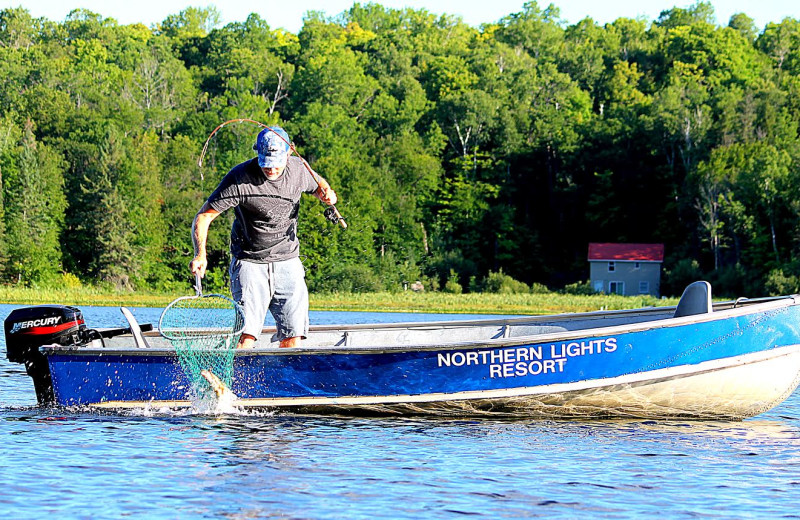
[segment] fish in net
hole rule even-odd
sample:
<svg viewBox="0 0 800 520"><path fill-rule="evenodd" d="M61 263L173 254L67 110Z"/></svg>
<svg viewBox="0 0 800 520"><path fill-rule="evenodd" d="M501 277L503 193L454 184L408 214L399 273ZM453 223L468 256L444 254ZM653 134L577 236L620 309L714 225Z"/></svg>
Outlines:
<svg viewBox="0 0 800 520"><path fill-rule="evenodd" d="M196 295L178 298L166 307L159 320L159 331L174 347L180 364L198 397L204 397L211 389L219 396L220 382L226 388L232 388L234 357L237 343L244 326L244 317L242 307L237 303L224 295L214 294L203 295L200 279L196 276Z"/></svg>

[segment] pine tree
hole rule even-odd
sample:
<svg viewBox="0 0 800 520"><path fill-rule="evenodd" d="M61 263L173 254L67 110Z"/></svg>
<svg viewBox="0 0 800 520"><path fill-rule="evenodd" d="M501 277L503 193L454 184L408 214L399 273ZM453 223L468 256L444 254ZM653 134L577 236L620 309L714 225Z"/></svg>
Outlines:
<svg viewBox="0 0 800 520"><path fill-rule="evenodd" d="M66 207L66 201L63 190L63 161L52 149L37 141L33 132L33 124L29 119L25 124L22 137L15 153L16 167L7 170L4 179L5 184L6 242L8 261L5 272L19 283L28 284L52 280L61 270L61 251L59 240Z"/></svg>

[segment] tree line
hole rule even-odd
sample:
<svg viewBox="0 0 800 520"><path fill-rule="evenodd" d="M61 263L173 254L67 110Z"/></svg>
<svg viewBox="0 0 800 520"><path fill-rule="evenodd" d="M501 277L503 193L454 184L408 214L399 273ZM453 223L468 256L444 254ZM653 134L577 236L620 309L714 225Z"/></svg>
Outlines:
<svg viewBox="0 0 800 520"><path fill-rule="evenodd" d="M689 280L710 279L718 294L756 296L800 291L800 21L789 18L758 28L745 13L734 15L726 26L718 25L708 2L665 11L655 20L620 18L603 26L587 18L571 26L560 19L558 8L530 2L494 23L472 28L456 16L358 3L335 17L311 11L297 34L273 28L257 14L221 27L217 10L189 8L152 27L125 25L83 9L73 10L62 23L33 17L22 7L0 12L0 283L34 285L109 283L117 288L171 290L187 286L192 248L189 229L195 213L228 169L251 156L258 125L230 123L211 139L202 166L197 163L207 137L222 121L245 118L286 127L300 154L336 188L349 229L343 230L326 221L318 200L303 200L299 230L310 289L350 291L398 290L418 280L429 289L458 291L585 288L588 242L658 242L667 245L661 293L678 294ZM226 285L230 214L211 228L209 285Z"/></svg>

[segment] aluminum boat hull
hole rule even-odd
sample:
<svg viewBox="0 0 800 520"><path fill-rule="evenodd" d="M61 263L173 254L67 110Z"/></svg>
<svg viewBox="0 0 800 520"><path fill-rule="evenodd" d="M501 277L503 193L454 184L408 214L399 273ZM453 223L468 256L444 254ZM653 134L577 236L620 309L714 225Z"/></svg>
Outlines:
<svg viewBox="0 0 800 520"><path fill-rule="evenodd" d="M800 381L800 297L794 296L758 301L718 304L712 312L673 318L674 308L658 308L496 320L380 325L314 327L300 349L279 349L265 329L258 348L237 351L234 363L233 405L244 408L287 409L306 413L478 415L545 417L745 418L764 412L789 397ZM171 346L156 334L145 335L148 347L138 348L129 336L120 336L100 347L41 346L49 366L57 405L111 408L151 408L192 406L191 389Z"/></svg>

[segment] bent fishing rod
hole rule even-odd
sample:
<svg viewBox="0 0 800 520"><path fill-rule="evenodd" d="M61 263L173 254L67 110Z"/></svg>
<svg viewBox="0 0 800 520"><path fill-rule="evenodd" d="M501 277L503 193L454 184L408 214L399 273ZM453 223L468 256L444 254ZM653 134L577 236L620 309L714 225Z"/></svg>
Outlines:
<svg viewBox="0 0 800 520"><path fill-rule="evenodd" d="M246 122L255 124L263 128L267 129L287 144L291 152L299 158L307 171L312 177L320 190L323 190L318 174L312 169L308 163L297 151L295 147L292 143L276 132L268 125L248 118L247 118L239 118L226 121L218 125L210 134L205 142L197 165L202 168L203 160L209 146L210 141L217 132L229 124ZM347 229L347 224L342 216L334 205L329 205L323 213L326 218L335 224L338 223L343 229ZM201 169L201 179L203 177Z"/></svg>

